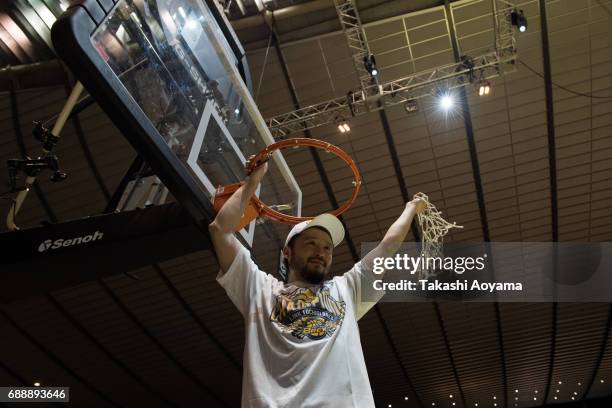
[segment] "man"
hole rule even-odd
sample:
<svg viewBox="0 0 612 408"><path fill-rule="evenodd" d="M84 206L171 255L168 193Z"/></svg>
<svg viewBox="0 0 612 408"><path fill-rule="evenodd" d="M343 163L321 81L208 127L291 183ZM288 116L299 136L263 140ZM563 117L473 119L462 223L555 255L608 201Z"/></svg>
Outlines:
<svg viewBox="0 0 612 408"><path fill-rule="evenodd" d="M233 235L250 198L267 170L267 163L257 168L223 206L208 229L221 266L217 279L244 317L246 337L242 394L242 407L255 408L281 408L332 407L336 408L375 407L361 346L357 322L375 303L361 301L361 287L376 279L370 268L375 257L393 255L406 237L415 214L425 209L426 203L419 198L409 202L400 216L391 226L378 246L346 273L330 279L333 249L344 239L344 228L337 218L329 214L322 214L311 221L298 224L288 234L283 253L289 272L285 283L261 271L251 259L249 253Z"/></svg>

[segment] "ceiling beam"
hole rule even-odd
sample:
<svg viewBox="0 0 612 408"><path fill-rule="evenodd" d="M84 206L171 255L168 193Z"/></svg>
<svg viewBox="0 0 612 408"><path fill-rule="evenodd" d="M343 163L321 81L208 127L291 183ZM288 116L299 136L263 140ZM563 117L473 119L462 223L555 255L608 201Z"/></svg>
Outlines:
<svg viewBox="0 0 612 408"><path fill-rule="evenodd" d="M549 40L548 34L546 4L546 0L539 0L540 21L544 76L545 96L547 125L548 147L549 171L551 202L551 227L552 239L554 247L553 260L553 266L555 277L558 262L556 242L558 242L558 216L557 195L556 162L554 110ZM544 396L544 403L548 400L550 393L556 350L558 311L558 304L556 301L552 303L552 329L551 348L549 358L548 376L546 388ZM553 288L553 299L556 298L556 285Z"/></svg>
<svg viewBox="0 0 612 408"><path fill-rule="evenodd" d="M557 188L556 153L555 145L556 141L555 134L553 90L550 55L550 50L547 25L546 8L546 0L539 0L543 63L545 94L548 141L549 175L550 181L552 228L552 242L558 242L558 211Z"/></svg>
<svg viewBox="0 0 612 408"><path fill-rule="evenodd" d="M460 86L459 91L462 115L464 123L477 199L483 237L486 247L486 251L491 267L489 271L492 281L495 281L495 273L493 267L494 263L494 259L489 247L490 236L487 213L482 182L474 131L466 88ZM498 345L500 353L504 401L505 405L509 405L508 396L507 371L501 319L501 315L499 302L493 302ZM456 62L461 62L460 48L455 27L454 19L450 3L450 0L444 0L444 5L446 20L453 50L453 54ZM463 401L465 406L465 398Z"/></svg>
<svg viewBox="0 0 612 408"><path fill-rule="evenodd" d="M608 344L608 340L610 336L610 331L612 324L612 302L609 307L608 315L605 328L603 334L602 341L600 346L600 350L595 363L593 367L591 376L587 383L585 384L584 393L579 400L584 400L587 398L590 391L595 381L603 360L605 356Z"/></svg>
<svg viewBox="0 0 612 408"><path fill-rule="evenodd" d="M379 112L379 116L383 129L387 145L400 190L404 203L411 201L411 198L406 185L405 179L391 130L390 124L384 107ZM415 242L421 242L421 237L414 219L411 225L411 230Z"/></svg>

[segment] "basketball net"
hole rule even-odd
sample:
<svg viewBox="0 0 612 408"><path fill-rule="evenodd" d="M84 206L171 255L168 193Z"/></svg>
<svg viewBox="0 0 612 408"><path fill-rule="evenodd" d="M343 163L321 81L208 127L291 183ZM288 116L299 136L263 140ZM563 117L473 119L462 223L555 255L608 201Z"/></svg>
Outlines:
<svg viewBox="0 0 612 408"><path fill-rule="evenodd" d="M429 200L428 196L423 193L419 193L414 196L424 200L427 206L425 210L417 214L417 218L421 233L421 256L425 257L425 261L429 258L443 258L443 240L451 228L463 228L463 226L458 226L455 222L451 223L442 218L441 213ZM430 266L428 262L423 262L421 268L417 272L421 279L427 279L435 275L434 269Z"/></svg>

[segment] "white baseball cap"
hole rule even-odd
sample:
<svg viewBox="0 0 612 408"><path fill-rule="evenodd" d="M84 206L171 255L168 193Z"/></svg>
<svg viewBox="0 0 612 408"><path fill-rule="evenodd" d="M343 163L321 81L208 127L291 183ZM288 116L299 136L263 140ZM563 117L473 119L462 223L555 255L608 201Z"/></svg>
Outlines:
<svg viewBox="0 0 612 408"><path fill-rule="evenodd" d="M343 225L337 217L329 213L325 213L318 216L311 220L305 221L295 225L288 234L286 239L285 246L288 245L292 238L309 228L318 227L322 228L330 234L334 247L338 246L344 238L345 232Z"/></svg>

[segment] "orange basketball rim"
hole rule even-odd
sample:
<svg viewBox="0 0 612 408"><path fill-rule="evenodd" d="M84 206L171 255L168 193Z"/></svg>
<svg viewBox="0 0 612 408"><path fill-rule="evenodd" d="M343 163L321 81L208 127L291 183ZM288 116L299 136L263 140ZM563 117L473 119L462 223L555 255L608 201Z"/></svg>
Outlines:
<svg viewBox="0 0 612 408"><path fill-rule="evenodd" d="M290 138L271 144L249 159L246 165L246 175L251 174L258 166L262 164L270 158L274 151L301 146L317 148L324 150L335 155L347 164L350 168L354 177L353 182L354 188L351 197L339 207L329 213L337 216L345 212L354 202L359 192L361 184L361 177L356 165L349 155L338 147L327 142L315 139L307 138ZM236 230L239 230L243 228L256 218L265 217L281 223L292 225L315 218L314 216L304 217L297 217L279 212L271 208L254 195L253 195L250 200L247 208ZM239 182L228 185L218 187L213 198L214 211L218 212L229 198L244 182Z"/></svg>

